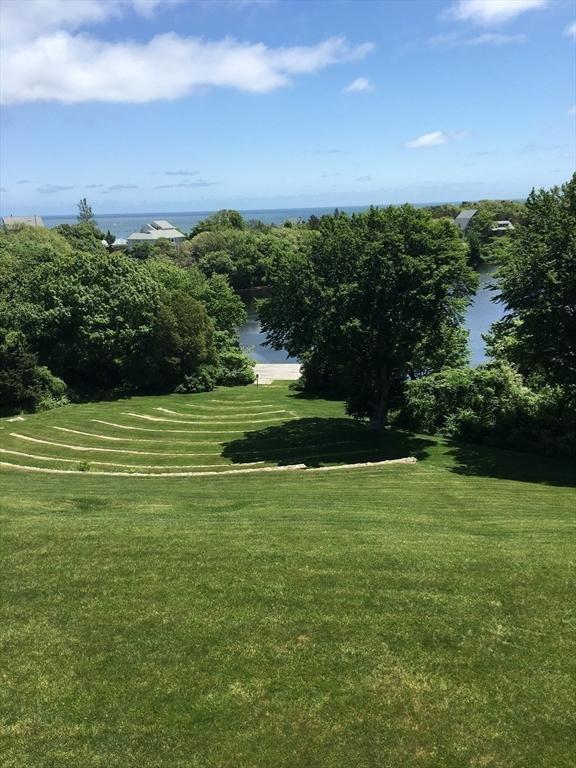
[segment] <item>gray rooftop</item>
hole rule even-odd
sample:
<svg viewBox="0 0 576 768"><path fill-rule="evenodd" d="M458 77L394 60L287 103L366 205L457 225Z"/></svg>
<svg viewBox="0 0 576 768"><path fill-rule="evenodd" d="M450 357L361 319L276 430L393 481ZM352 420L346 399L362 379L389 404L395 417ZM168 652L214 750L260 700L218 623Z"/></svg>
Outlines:
<svg viewBox="0 0 576 768"><path fill-rule="evenodd" d="M157 220L152 222L152 227L159 230L166 230L175 229L174 225L165 220Z"/></svg>
<svg viewBox="0 0 576 768"><path fill-rule="evenodd" d="M464 209L457 215L455 221L468 221L477 213L477 209Z"/></svg>
<svg viewBox="0 0 576 768"><path fill-rule="evenodd" d="M9 216L2 219L5 228L11 228L23 225L38 227L45 227L41 217L35 215L33 216Z"/></svg>
<svg viewBox="0 0 576 768"><path fill-rule="evenodd" d="M168 229L162 229L149 232L137 232L130 235L128 239L130 241L153 241L161 239L185 239L185 235L181 232L173 228Z"/></svg>

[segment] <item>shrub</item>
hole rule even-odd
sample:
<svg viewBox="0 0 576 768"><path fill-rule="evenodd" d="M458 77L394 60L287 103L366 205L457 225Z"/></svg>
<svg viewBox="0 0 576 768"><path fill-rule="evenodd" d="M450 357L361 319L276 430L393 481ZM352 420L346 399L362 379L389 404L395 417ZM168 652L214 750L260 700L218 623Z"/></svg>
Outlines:
<svg viewBox="0 0 576 768"><path fill-rule="evenodd" d="M536 392L526 387L520 374L506 364L491 364L473 368L447 369L406 384L396 424L425 433L440 433L447 438L551 455L576 455L576 411L569 395L559 388L546 387Z"/></svg>
<svg viewBox="0 0 576 768"><path fill-rule="evenodd" d="M19 332L0 331L0 409L4 412L13 412L21 410L42 410L67 403L65 383L50 372L48 368L39 365L36 355L29 350L25 336Z"/></svg>
<svg viewBox="0 0 576 768"><path fill-rule="evenodd" d="M193 375L184 376L182 383L177 386L174 391L181 394L192 393L199 393L213 390L216 384L215 375L215 370L213 366L205 365L200 367Z"/></svg>

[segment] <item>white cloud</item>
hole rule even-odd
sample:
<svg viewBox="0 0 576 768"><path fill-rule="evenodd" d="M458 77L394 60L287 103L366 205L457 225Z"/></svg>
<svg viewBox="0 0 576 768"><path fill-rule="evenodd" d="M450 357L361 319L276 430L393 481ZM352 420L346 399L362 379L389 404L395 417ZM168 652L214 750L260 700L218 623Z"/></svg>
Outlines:
<svg viewBox="0 0 576 768"><path fill-rule="evenodd" d="M5 43L12 45L19 42L31 40L40 35L57 30L74 30L89 24L97 24L111 18L118 17L128 12L132 11L142 16L151 17L156 10L179 4L183 0L2 0L2 12L0 16L0 36Z"/></svg>
<svg viewBox="0 0 576 768"><path fill-rule="evenodd" d="M451 48L467 46L496 45L505 45L526 42L526 36L522 34L517 34L511 35L499 33L487 33L489 32L469 37L454 33L434 36L428 41L432 47Z"/></svg>
<svg viewBox="0 0 576 768"><path fill-rule="evenodd" d="M411 149L416 149L440 145L452 140L458 140L464 138L469 135L469 131L465 130L448 132L436 131L424 134L412 140L405 143L405 147Z"/></svg>
<svg viewBox="0 0 576 768"><path fill-rule="evenodd" d="M66 186L50 184L44 184L37 188L37 192L44 194L52 194L73 189L73 186Z"/></svg>
<svg viewBox="0 0 576 768"><path fill-rule="evenodd" d="M548 4L548 0L458 0L448 8L445 14L448 18L463 21L468 21L485 26L496 25L510 21L526 11L543 8Z"/></svg>
<svg viewBox="0 0 576 768"><path fill-rule="evenodd" d="M354 80L348 85L344 88L344 92L352 93L355 92L364 92L373 90L373 86L369 79L364 77L359 77Z"/></svg>
<svg viewBox="0 0 576 768"><path fill-rule="evenodd" d="M576 21L572 21L574 22L569 23L564 30L563 34L566 36L570 37L575 40L576 40Z"/></svg>
<svg viewBox="0 0 576 768"><path fill-rule="evenodd" d="M576 103L569 108L568 113L571 116L576 116Z"/></svg>
<svg viewBox="0 0 576 768"><path fill-rule="evenodd" d="M256 93L265 93L290 84L295 75L314 73L332 64L364 58L375 47L370 43L352 46L343 38L330 38L314 45L272 48L260 43L241 42L230 38L212 41L170 33L158 35L147 42L109 42L76 31L83 25L103 21L128 9L148 14L165 4L165 0L127 0L126 4L117 0L46 0L42 3L31 0L25 3L6 0L7 13L3 13L2 102L9 104L37 101L56 101L68 104L89 101L126 102L137 103L180 98L201 86L229 87ZM30 14L30 8L39 12Z"/></svg>

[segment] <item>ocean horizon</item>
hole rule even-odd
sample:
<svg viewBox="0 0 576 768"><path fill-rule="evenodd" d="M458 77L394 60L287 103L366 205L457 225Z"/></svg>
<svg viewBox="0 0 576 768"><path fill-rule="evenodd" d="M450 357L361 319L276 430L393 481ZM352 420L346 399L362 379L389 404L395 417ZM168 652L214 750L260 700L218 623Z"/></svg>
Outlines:
<svg viewBox="0 0 576 768"><path fill-rule="evenodd" d="M109 231L118 238L126 238L134 232L138 232L145 225L154 220L165 219L169 221L178 229L187 234L199 221L216 212L214 210L188 212L176 211L161 211L138 213L123 213L95 214L95 219L101 230ZM350 214L364 211L373 205L380 207L386 207L390 204L369 204L360 206L335 206L265 209L248 209L239 211L246 220L259 220L266 224L280 225L287 221L307 220L312 215L320 216L333 213L336 209ZM40 215L46 225L51 228L63 224L77 224L77 218L75 214L67 215ZM429 202L412 204L416 207L426 207L445 204L461 204L450 201L448 202Z"/></svg>

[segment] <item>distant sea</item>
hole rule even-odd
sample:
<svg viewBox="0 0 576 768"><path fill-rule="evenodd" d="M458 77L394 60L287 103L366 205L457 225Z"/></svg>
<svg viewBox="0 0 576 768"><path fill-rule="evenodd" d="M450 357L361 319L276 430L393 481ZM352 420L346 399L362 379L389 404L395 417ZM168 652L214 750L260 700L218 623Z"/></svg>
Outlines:
<svg viewBox="0 0 576 768"><path fill-rule="evenodd" d="M204 219L215 211L203 211L199 212L154 212L138 214L130 213L96 215L96 220L101 230L110 232L117 237L126 238L134 232L138 232L145 225L154 220L167 220L182 232L187 233L200 221ZM280 225L289 220L294 222L300 220L306 220L312 215L320 216L333 213L335 207L321 207L317 208L295 208L250 210L240 211L246 220L256 219L268 224ZM77 224L76 216L54 216L44 215L43 220L47 227L54 227L60 224ZM339 210L350 213L365 211L369 206L341 206ZM425 207L439 203L421 203L416 207Z"/></svg>

